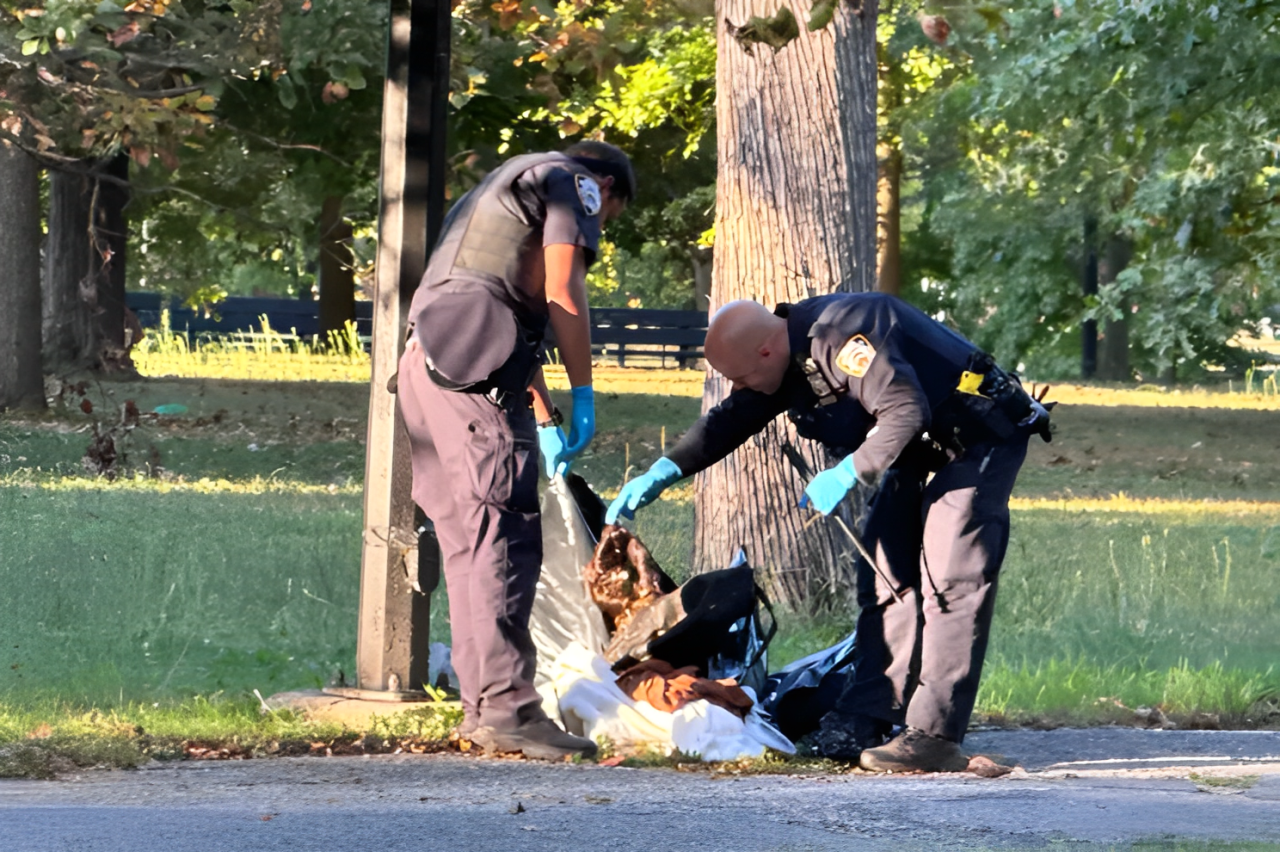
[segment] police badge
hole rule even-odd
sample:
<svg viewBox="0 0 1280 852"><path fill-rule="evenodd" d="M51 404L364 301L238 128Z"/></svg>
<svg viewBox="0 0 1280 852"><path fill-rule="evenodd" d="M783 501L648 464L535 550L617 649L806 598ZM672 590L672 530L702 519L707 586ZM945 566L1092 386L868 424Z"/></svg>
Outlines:
<svg viewBox="0 0 1280 852"><path fill-rule="evenodd" d="M855 335L848 340L837 355L836 362L840 369L853 378L861 378L866 375L876 354L876 350L863 335Z"/></svg>
<svg viewBox="0 0 1280 852"><path fill-rule="evenodd" d="M589 217L598 215L602 207L602 199L599 186L594 179L586 175L579 174L574 177L579 198L585 211Z"/></svg>

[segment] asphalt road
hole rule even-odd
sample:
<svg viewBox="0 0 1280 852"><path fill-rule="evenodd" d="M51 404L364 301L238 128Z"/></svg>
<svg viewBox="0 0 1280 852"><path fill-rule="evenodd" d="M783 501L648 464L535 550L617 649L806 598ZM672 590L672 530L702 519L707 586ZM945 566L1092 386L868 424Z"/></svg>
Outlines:
<svg viewBox="0 0 1280 852"><path fill-rule="evenodd" d="M858 774L728 777L708 773L544 764L454 756L401 756L164 763L131 772L88 772L54 781L0 780L0 850L6 852L162 850L169 852L240 850L531 850L700 850L864 850L964 848L1102 848L1161 838L1273 841L1280 847L1280 732L1192 732L1095 729L1078 731L976 733L965 742L969 750L1017 759L1022 768L1004 778L984 779L969 775L881 777Z"/></svg>

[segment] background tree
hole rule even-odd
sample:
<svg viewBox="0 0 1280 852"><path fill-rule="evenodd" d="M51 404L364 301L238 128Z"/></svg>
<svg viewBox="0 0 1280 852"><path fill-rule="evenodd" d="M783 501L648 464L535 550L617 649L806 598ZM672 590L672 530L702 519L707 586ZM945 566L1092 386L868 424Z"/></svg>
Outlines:
<svg viewBox="0 0 1280 852"><path fill-rule="evenodd" d="M1128 379L1122 356L1143 377L1193 375L1206 364L1238 366L1242 356L1226 344L1236 331L1256 323L1276 300L1275 204L1280 186L1274 167L1277 105L1270 79L1277 69L1277 9L1270 3L1151 2L990 3L979 12L953 14L952 50L972 71L963 81L932 97L913 127L935 148L951 148L951 169L935 172L929 184L932 230L951 250L951 280L933 281L938 302L965 330L1000 357L1042 373L1070 374L1079 362L1079 323L1089 316L1106 321L1099 374ZM1096 300L1082 298L1077 281L1085 253L1081 237L1088 219L1095 221L1103 282Z"/></svg>
<svg viewBox="0 0 1280 852"><path fill-rule="evenodd" d="M43 384L40 360L40 202L36 163L15 145L0 141L0 196L6 200L0 206L0 409L43 407Z"/></svg>
<svg viewBox="0 0 1280 852"><path fill-rule="evenodd" d="M138 0L122 7L115 4L66 0L59 2L0 5L0 136L32 154L43 164L63 172L89 176L93 187L54 193L59 201L51 220L51 248L71 252L69 261L50 257L50 307L82 314L65 324L50 316L50 355L69 367L92 361L103 367L128 366L124 298L127 245L128 162L120 157L125 152L144 165L154 156L174 163L182 143L208 126L219 79L233 70L259 70L273 42L274 21L283 3L174 4L159 0ZM87 199L92 209L72 210L71 203ZM80 272L87 253L90 269Z"/></svg>
<svg viewBox="0 0 1280 852"><path fill-rule="evenodd" d="M754 298L770 306L828 292L871 290L875 282L876 2L836 5L829 26L797 34L780 50L768 45L769 33L798 28L791 12L765 0L727 0L718 7L717 119L719 173L716 210L716 252L710 308L738 298ZM777 599L801 607L851 588L852 546L827 525L795 507L804 482L780 451L782 443L798 441L789 423L781 419L727 460L698 476L695 486L695 570L723 568L740 546ZM703 403L704 411L722 399L729 389L721 376L709 370ZM832 463L821 447L804 445L803 453L816 470Z"/></svg>

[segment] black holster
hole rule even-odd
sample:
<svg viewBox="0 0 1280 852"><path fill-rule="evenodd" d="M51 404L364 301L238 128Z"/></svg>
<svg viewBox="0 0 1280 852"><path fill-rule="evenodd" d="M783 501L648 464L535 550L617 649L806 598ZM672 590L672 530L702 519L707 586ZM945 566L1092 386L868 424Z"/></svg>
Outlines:
<svg viewBox="0 0 1280 852"><path fill-rule="evenodd" d="M989 441L1006 441L1012 439L1033 412L1033 400L1023 388L1016 374L1009 373L995 363L991 355L978 351L970 359L966 371L983 376L977 394L955 390L936 410L929 436L944 448L960 452L966 446Z"/></svg>

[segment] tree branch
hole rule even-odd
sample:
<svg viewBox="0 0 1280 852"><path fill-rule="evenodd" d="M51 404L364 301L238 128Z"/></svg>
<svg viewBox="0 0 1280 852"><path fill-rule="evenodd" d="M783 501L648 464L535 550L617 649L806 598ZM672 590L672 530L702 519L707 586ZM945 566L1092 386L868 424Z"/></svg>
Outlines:
<svg viewBox="0 0 1280 852"><path fill-rule="evenodd" d="M241 128L224 121L221 125L236 133L243 134L278 150L309 150L320 154L345 168L353 168L352 164L317 145L301 143L284 143L253 131Z"/></svg>

